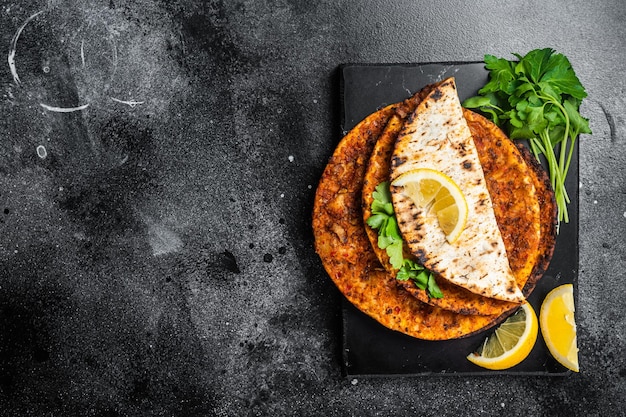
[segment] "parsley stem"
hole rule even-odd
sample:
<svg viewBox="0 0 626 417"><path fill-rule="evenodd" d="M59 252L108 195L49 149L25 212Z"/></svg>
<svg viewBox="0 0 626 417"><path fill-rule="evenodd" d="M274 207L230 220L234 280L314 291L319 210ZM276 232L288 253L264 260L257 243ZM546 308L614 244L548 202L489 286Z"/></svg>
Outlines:
<svg viewBox="0 0 626 417"><path fill-rule="evenodd" d="M554 192L558 211L558 221L568 222L569 218L567 210L567 205L570 200L565 185L565 177L566 173L563 172L559 164L560 157L566 155L566 150L561 146L559 150L559 159L558 161L553 147L552 146L548 130L546 129L539 134L542 142L544 153L548 167L549 174Z"/></svg>
<svg viewBox="0 0 626 417"><path fill-rule="evenodd" d="M535 157L539 160L541 154L545 154L545 150L541 142L537 138L533 137L533 138L529 139L529 144L533 153Z"/></svg>
<svg viewBox="0 0 626 417"><path fill-rule="evenodd" d="M565 171L565 175L567 175L575 148L575 144L578 133L577 133L573 135L572 134L572 139L569 150L566 163L564 173Z"/></svg>

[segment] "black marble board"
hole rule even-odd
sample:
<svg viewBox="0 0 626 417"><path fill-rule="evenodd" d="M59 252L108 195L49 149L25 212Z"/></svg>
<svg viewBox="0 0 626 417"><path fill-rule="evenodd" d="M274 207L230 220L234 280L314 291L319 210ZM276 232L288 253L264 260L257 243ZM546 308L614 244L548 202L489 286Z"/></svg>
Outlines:
<svg viewBox="0 0 626 417"><path fill-rule="evenodd" d="M510 369L502 371L485 370L469 362L465 357L476 348L493 329L465 338L446 341L430 341L420 340L386 328L360 311L344 298L342 307L343 321L343 371L346 376L441 375L467 375L474 374L487 375L508 374L565 376L571 373L551 357L540 332L533 350L523 362ZM451 76L455 77L460 100L472 97L488 80L488 73L481 62L463 63L379 64L346 64L339 67L340 84L340 120L342 132L346 133L367 115L386 105L400 101L419 91L424 86ZM565 283L574 283L575 299L577 295L576 285L579 268L578 233L578 145L576 147L566 184L571 201L569 208L569 222L561 224L554 255L549 268L528 299L538 315L542 299L552 288Z"/></svg>

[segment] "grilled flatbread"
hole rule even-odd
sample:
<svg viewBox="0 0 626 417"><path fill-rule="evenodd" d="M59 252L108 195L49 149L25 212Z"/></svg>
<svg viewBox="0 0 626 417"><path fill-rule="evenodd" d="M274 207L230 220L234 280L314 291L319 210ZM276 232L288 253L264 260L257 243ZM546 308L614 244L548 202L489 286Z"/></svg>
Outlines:
<svg viewBox="0 0 626 417"><path fill-rule="evenodd" d="M459 100L454 80L450 78L435 88L418 106L416 110L405 123L396 141L391 161L390 177L392 198L400 230L412 253L421 264L447 281L480 295L514 303L522 303L525 299L509 264L506 250L494 212L493 206L479 158ZM434 216L428 216L427 209L418 207L403 192L403 187L393 187L393 181L403 174L417 168L430 168L444 173L460 187L468 204L469 213L466 225L459 239L453 243L449 243Z"/></svg>
<svg viewBox="0 0 626 417"><path fill-rule="evenodd" d="M424 340L444 340L464 337L486 329L502 321L507 316L472 316L459 314L422 303L396 284L396 279L382 268L367 237L361 211L361 193L366 166L375 143L394 111L394 106L389 106L367 117L345 136L335 150L321 177L315 196L312 224L315 238L315 248L327 273L343 295L360 310L388 328Z"/></svg>
<svg viewBox="0 0 626 417"><path fill-rule="evenodd" d="M510 265L518 285L526 297L530 294L536 282L543 274L552 255L556 238L555 229L556 207L547 174L523 145L518 149L495 124L478 114L464 108L463 112L475 143L493 203L494 211L506 248ZM379 183L389 180L390 160L396 138L408 113L414 110L421 97L427 96L423 91L411 100L405 101L391 118L376 144L369 162L363 187L363 216L366 221L371 214L372 194ZM517 304L485 297L466 290L439 277L435 277L438 284L444 294L444 298L430 298L425 290L421 290L411 281L397 281L400 285L421 301L445 309L464 314L499 315L517 307ZM378 232L367 226L366 230L374 251L382 265L392 274L397 273L390 264L387 252L377 246ZM405 248L406 257L410 256L409 248Z"/></svg>

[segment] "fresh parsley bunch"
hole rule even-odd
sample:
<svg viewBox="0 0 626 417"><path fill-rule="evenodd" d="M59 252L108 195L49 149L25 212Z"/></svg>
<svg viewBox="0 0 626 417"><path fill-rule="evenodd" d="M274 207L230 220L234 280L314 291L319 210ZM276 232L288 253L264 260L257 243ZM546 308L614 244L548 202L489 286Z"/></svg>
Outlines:
<svg viewBox="0 0 626 417"><path fill-rule="evenodd" d="M403 240L400 234L392 203L388 182L382 182L376 188L373 194L373 201L371 207L371 216L367 219L366 223L378 232L378 245L380 249L385 249L390 261L391 266L398 271L396 277L397 280L404 281L411 279L420 289L426 290L430 297L435 298L442 298L443 294L437 285L432 273L411 259L404 258L403 249Z"/></svg>
<svg viewBox="0 0 626 417"><path fill-rule="evenodd" d="M582 133L591 134L588 119L583 118L579 112L579 108L587 93L577 77L568 59L550 48L531 50L524 56L513 54L518 60L508 60L485 54L484 60L489 73L489 82L479 90L478 95L464 101L462 106L479 110L484 113L514 140L523 139L527 140L532 151L537 158L542 154L545 158L558 209L558 221L569 222L567 205L570 201L565 185L565 181L571 161L577 137Z"/></svg>

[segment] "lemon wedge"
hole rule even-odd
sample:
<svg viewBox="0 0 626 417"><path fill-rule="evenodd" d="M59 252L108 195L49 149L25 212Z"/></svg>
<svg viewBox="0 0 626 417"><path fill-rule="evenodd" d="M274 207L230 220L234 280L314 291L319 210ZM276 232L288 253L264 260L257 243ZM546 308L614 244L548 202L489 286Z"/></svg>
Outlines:
<svg viewBox="0 0 626 417"><path fill-rule="evenodd" d="M439 224L449 243L454 243L460 236L466 224L468 215L468 206L464 194L456 183L443 172L427 168L418 168L400 175L391 185L404 188L403 193L409 197L417 207L429 208L428 213L432 213L437 217Z"/></svg>
<svg viewBox="0 0 626 417"><path fill-rule="evenodd" d="M578 354L576 328L574 313L575 310L572 284L564 284L555 288L548 293L543 302L540 311L540 326L543 337L549 350L554 358L565 367L575 372L579 372Z"/></svg>
<svg viewBox="0 0 626 417"><path fill-rule="evenodd" d="M493 333L489 335L481 345L476 352L471 353L466 358L471 362L481 367L493 370L501 370L510 368L520 363L529 355L536 341L538 332L538 322L537 317L531 305L526 301L517 311L503 322Z"/></svg>

